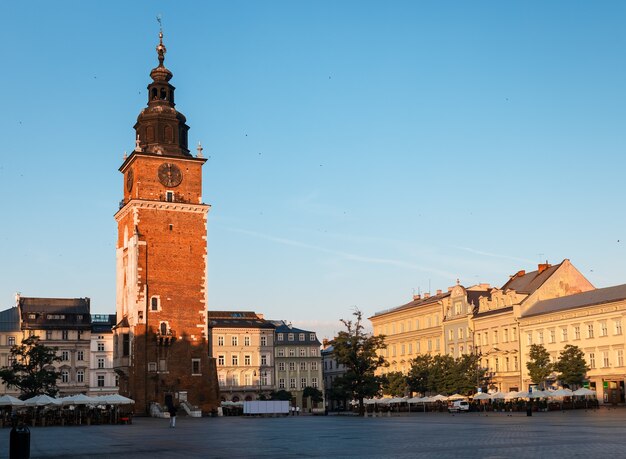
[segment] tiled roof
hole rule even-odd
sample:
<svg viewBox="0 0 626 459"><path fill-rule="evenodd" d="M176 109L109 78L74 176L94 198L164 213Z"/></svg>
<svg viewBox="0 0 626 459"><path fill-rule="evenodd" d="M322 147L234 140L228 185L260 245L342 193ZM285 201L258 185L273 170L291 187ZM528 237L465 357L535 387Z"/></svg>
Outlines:
<svg viewBox="0 0 626 459"><path fill-rule="evenodd" d="M13 307L6 310L0 312L0 331L4 332L19 331L20 329L20 323L19 312L17 307Z"/></svg>
<svg viewBox="0 0 626 459"><path fill-rule="evenodd" d="M601 304L609 303L621 300L626 300L626 284L592 290L585 292L537 302L521 315L527 317L554 312Z"/></svg>
<svg viewBox="0 0 626 459"><path fill-rule="evenodd" d="M36 298L20 297L19 302L20 308L22 313L33 313L37 312L44 313L71 314L90 314L90 298Z"/></svg>
<svg viewBox="0 0 626 459"><path fill-rule="evenodd" d="M538 270L526 273L522 275L517 274L512 277L509 281L505 283L501 290L505 291L509 289L515 290L516 292L524 294L531 294L535 291L560 267L562 263L549 267L541 272Z"/></svg>
<svg viewBox="0 0 626 459"><path fill-rule="evenodd" d="M208 316L208 326L211 328L252 328L273 329L274 325L268 321L261 318L255 313L250 311L209 311Z"/></svg>
<svg viewBox="0 0 626 459"><path fill-rule="evenodd" d="M400 306L393 308L377 312L370 318L379 316L407 309L424 306L435 303L445 298L450 296L450 292L446 292L436 295L430 296L427 298L421 298Z"/></svg>
<svg viewBox="0 0 626 459"><path fill-rule="evenodd" d="M319 345L321 344L317 338L317 334L311 331L295 328L288 325L283 321L280 321L281 325L277 325L275 332L277 334L281 333L284 335L282 341L276 340L275 345L299 345L297 344ZM293 334L293 340L289 340L288 337L289 334ZM304 340L300 340L300 335L304 333ZM312 333L315 337L315 339L310 339ZM274 322L275 324L278 322Z"/></svg>

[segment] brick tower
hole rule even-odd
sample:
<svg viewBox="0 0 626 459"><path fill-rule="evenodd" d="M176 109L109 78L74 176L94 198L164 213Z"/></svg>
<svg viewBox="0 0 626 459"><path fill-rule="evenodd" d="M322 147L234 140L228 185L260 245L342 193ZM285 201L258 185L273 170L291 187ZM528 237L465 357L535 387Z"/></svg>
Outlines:
<svg viewBox="0 0 626 459"><path fill-rule="evenodd" d="M174 108L174 88L169 82L173 75L163 64L166 51L160 32L160 43L156 48L160 64L149 73L153 81L148 86L148 106L141 111L134 127L136 134L136 147L119 168L123 176L124 198L115 216L118 226L116 261L116 310L118 323L115 328L114 366L119 378L120 393L136 400L135 413L149 412L151 402L164 403L170 400L177 404L185 401L207 413L217 407L219 395L215 361L209 357L207 333L207 217L210 206L202 203L202 167L205 162L200 149L196 158L189 153L186 118Z"/></svg>

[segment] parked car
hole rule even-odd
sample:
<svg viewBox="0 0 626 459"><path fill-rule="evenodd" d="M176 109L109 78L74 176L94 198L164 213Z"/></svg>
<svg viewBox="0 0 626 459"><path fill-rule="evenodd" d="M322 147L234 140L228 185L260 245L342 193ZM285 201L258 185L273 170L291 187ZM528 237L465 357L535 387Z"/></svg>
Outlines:
<svg viewBox="0 0 626 459"><path fill-rule="evenodd" d="M450 402L448 405L448 410L450 413L455 412L469 411L469 405L468 401L462 400L457 400Z"/></svg>

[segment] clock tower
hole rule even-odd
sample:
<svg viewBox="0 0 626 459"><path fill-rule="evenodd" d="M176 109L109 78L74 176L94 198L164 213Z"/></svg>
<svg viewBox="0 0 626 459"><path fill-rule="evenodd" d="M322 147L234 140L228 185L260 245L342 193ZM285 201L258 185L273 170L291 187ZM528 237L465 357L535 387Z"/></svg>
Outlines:
<svg viewBox="0 0 626 459"><path fill-rule="evenodd" d="M119 211L115 214L118 230L116 257L116 310L118 322L115 329L114 365L119 378L120 393L134 399L136 412L149 412L151 403L183 403L207 412L217 408L219 394L215 362L209 355L207 321L207 217L210 206L202 202L202 167L205 162L199 146L197 156L191 155L188 148L188 128L185 116L176 110L174 100L175 87L170 84L172 74L164 65L166 49L160 32L160 42L156 48L159 64L150 74L152 81L148 86L148 103L138 116L135 126L135 149L124 161L119 170L124 176L123 186L124 192Z"/></svg>

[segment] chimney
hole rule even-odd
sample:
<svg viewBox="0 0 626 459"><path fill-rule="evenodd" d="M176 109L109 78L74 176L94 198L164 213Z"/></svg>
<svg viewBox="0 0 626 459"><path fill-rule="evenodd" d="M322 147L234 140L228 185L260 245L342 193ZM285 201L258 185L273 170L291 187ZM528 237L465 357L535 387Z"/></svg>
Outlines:
<svg viewBox="0 0 626 459"><path fill-rule="evenodd" d="M514 277L521 277L525 275L525 270L522 270L518 271Z"/></svg>
<svg viewBox="0 0 626 459"><path fill-rule="evenodd" d="M326 348L328 346L329 342L330 341L326 338L324 338L322 342L324 348Z"/></svg>
<svg viewBox="0 0 626 459"><path fill-rule="evenodd" d="M264 319L264 314L258 313L256 313L257 317L260 319Z"/></svg>
<svg viewBox="0 0 626 459"><path fill-rule="evenodd" d="M539 274L543 272L552 266L546 261L546 263L540 264L538 264L538 272Z"/></svg>
<svg viewBox="0 0 626 459"><path fill-rule="evenodd" d="M421 295L419 294L414 294L413 296L413 300L416 301L421 299Z"/></svg>
<svg viewBox="0 0 626 459"><path fill-rule="evenodd" d="M425 292L424 295L424 299L428 299L430 297L430 293L429 292Z"/></svg>

